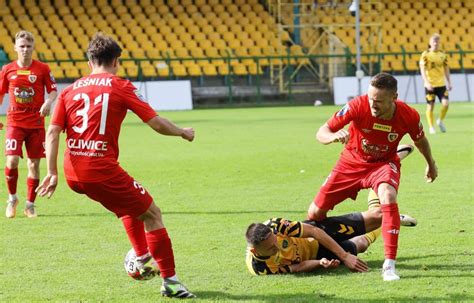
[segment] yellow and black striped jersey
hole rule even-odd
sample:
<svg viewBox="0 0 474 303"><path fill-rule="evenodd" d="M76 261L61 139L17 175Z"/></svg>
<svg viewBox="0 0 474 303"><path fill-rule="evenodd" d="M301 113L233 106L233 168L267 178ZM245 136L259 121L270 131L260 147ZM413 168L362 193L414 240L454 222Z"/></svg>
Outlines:
<svg viewBox="0 0 474 303"><path fill-rule="evenodd" d="M431 86L436 87L441 87L445 86L445 68L448 64L448 59L447 54L443 51L439 50L437 51L433 51L427 50L422 53L420 60L420 65L423 65L425 67L426 75L428 81Z"/></svg>
<svg viewBox="0 0 474 303"><path fill-rule="evenodd" d="M264 257L254 255L248 246L247 250L246 261L249 271L254 275L277 274L287 273L291 272L289 265L293 264L297 264L303 261L308 260L315 259L317 255L319 244L314 238L300 238L303 234L303 226L302 222L296 221L292 221L281 218L273 218L263 223L272 229L277 238L279 250L274 256Z"/></svg>

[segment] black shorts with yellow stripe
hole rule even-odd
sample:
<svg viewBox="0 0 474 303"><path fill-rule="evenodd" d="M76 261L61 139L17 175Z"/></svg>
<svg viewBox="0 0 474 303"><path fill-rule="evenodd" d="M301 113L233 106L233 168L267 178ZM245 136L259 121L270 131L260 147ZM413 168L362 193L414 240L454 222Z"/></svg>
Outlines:
<svg viewBox="0 0 474 303"><path fill-rule="evenodd" d="M429 103L434 103L436 98L437 96L440 102L441 102L442 99L448 99L449 95L448 96L448 91L445 85L441 87L434 87L433 90L429 90L425 88L426 102Z"/></svg>

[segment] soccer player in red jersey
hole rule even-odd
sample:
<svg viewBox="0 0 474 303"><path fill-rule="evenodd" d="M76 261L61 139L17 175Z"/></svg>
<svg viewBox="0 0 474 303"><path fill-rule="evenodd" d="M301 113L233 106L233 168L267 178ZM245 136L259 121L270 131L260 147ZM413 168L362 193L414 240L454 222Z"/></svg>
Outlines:
<svg viewBox="0 0 474 303"><path fill-rule="evenodd" d="M56 83L48 65L32 59L34 48L34 38L32 34L26 31L21 31L16 34L14 47L19 59L4 66L0 74L0 103L7 92L10 100L7 117L6 142L5 146L6 162L5 173L9 196L6 211L6 218L14 218L16 214L16 208L19 202L17 194L18 170L19 158L23 157L22 148L24 142L27 153L28 172L27 183L27 198L24 212L27 217L33 218L37 216L34 206L36 195L35 190L39 183L40 175L39 171L40 159L45 157L44 144L45 137L44 116L49 114L51 106L57 95ZM45 87L48 95L45 101Z"/></svg>
<svg viewBox="0 0 474 303"><path fill-rule="evenodd" d="M345 147L338 162L324 183L308 210L308 219L319 221L326 217L328 211L347 198L356 199L359 190L365 188L372 188L380 198L381 206L382 233L384 240L385 261L383 265L383 279L387 281L398 280L399 276L395 273L395 262L398 244L398 237L400 225L400 218L397 203L397 194L400 177L400 160L397 154L397 146L404 135L409 134L415 145L423 155L427 163L426 174L426 182L433 182L437 176L437 168L431 153L429 142L425 136L419 114L414 109L397 99L397 80L392 76L386 73L381 73L374 76L371 80L367 95L356 97L348 103L322 126L318 130L316 137L322 144L329 144L335 142L341 142ZM350 123L349 130L342 128Z"/></svg>
<svg viewBox="0 0 474 303"><path fill-rule="evenodd" d="M122 49L112 38L99 33L90 41L87 53L92 71L90 75L76 81L60 94L46 137L47 175L37 190L40 196L51 196L54 192L58 182L57 161L59 137L63 130L67 133L66 143L67 147L64 158L64 170L67 183L72 190L99 202L106 208L117 215L122 221L130 241L140 261L139 271L145 275L151 270L149 265L153 260L150 255L157 261L163 281L161 291L162 295L170 297L187 298L196 297L176 278L174 258L171 241L162 220L160 209L156 206L148 191L122 169L117 161L119 153L118 139L122 123L129 109L136 114L155 131L163 135L178 136L188 141L193 141L195 135L193 128L179 128L166 119L158 116L130 82L116 76Z"/></svg>

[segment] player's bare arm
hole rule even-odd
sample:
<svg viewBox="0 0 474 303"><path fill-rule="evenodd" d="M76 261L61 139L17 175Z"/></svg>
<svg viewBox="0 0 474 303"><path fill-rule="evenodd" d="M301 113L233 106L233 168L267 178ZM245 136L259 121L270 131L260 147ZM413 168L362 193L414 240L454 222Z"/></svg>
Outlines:
<svg viewBox="0 0 474 303"><path fill-rule="evenodd" d="M47 170L47 174L41 183L35 191L42 197L46 195L49 199L55 191L58 181L57 162L59 143L59 136L63 129L59 126L55 125L50 125L47 132L46 137L46 150Z"/></svg>
<svg viewBox="0 0 474 303"><path fill-rule="evenodd" d="M163 135L172 136L180 136L184 139L191 142L194 141L195 133L193 128L180 128L168 120L159 116L156 116L147 122L148 125L157 132Z"/></svg>
<svg viewBox="0 0 474 303"><path fill-rule="evenodd" d="M445 75L447 83L447 88L450 92L452 89L452 88L450 76L450 70L448 65L445 65L444 70L445 71Z"/></svg>
<svg viewBox="0 0 474 303"><path fill-rule="evenodd" d="M289 266L291 270L292 273L305 272L311 272L317 269L322 267L328 269L336 268L340 265L340 261L336 259L327 260L329 259L323 258L320 260L306 260L301 262L297 264L293 264Z"/></svg>
<svg viewBox="0 0 474 303"><path fill-rule="evenodd" d="M302 223L303 228L303 232L302 237L311 237L315 239L322 245L328 249L336 255L350 270L360 272L365 272L369 270L367 264L356 256L344 251L342 247L324 231L317 227L304 223Z"/></svg>
<svg viewBox="0 0 474 303"><path fill-rule="evenodd" d="M341 129L333 133L326 122L324 125L320 127L316 135L317 140L321 143L326 145L335 142L341 142L342 144L346 144L349 140L350 139L350 135L348 131L344 129Z"/></svg>
<svg viewBox="0 0 474 303"><path fill-rule="evenodd" d="M424 157L427 163L426 171L425 173L425 177L426 181L430 183L432 182L437 178L438 174L438 170L434 160L432 156L431 150L429 142L426 137L424 137L414 142L415 145Z"/></svg>
<svg viewBox="0 0 474 303"><path fill-rule="evenodd" d="M41 107L39 111L40 115L43 116L47 116L50 114L52 105L56 98L58 94L57 91L51 91L51 93L49 93L47 98Z"/></svg>

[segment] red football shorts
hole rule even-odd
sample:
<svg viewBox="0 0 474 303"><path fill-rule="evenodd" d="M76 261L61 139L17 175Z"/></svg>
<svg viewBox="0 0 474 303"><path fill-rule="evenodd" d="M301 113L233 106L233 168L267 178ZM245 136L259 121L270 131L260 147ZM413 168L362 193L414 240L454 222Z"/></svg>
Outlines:
<svg viewBox="0 0 474 303"><path fill-rule="evenodd" d="M387 183L391 185L398 191L400 176L400 170L401 166L399 161L393 161L386 163L366 163L358 165L353 163L349 164L339 160L326 180L323 184L315 198L314 202L319 209L332 209L339 203L348 198L355 200L359 191L365 188L371 188L378 193L378 186L382 183Z"/></svg>
<svg viewBox="0 0 474 303"><path fill-rule="evenodd" d="M26 149L28 158L33 159L45 158L45 132L44 128L36 129L30 129L8 126L6 131L5 148L5 155L10 155L23 157L22 146L24 141Z"/></svg>
<svg viewBox="0 0 474 303"><path fill-rule="evenodd" d="M111 179L99 182L93 183L82 182L67 180L69 187L77 193L86 195L90 198L102 204L107 209L116 214L119 218L125 215L129 215L133 217L138 217L147 211L153 201L153 199L149 193L137 182L122 169L118 167L121 171L116 176Z"/></svg>

